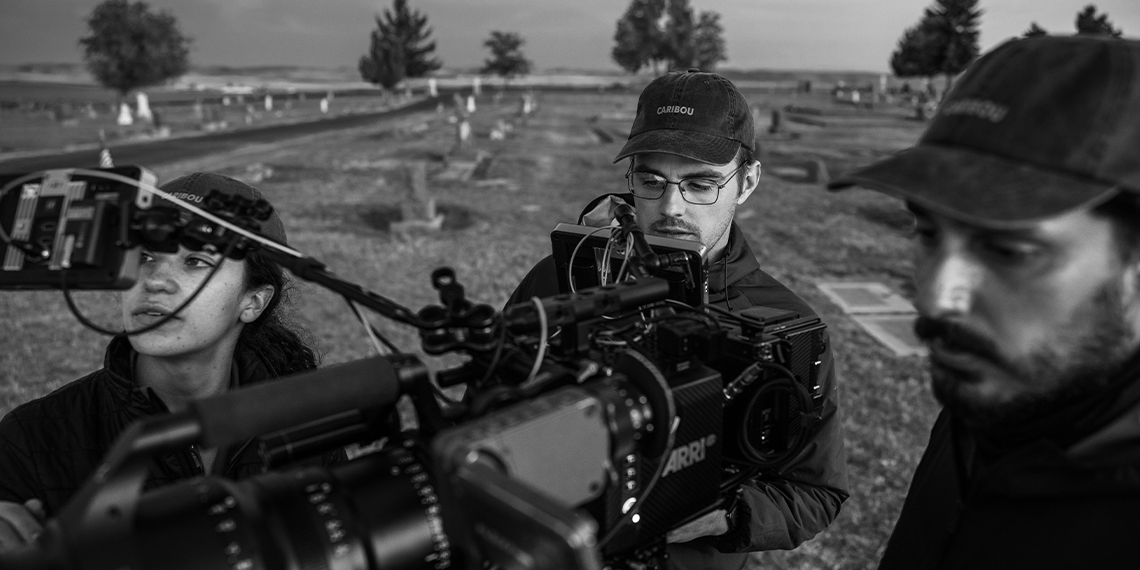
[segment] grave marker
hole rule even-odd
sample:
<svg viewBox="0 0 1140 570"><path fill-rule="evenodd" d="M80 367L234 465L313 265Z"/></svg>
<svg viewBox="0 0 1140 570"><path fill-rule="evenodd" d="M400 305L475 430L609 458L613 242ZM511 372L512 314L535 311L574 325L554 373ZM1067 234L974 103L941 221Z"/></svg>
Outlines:
<svg viewBox="0 0 1140 570"><path fill-rule="evenodd" d="M910 302L891 290L885 284L874 282L820 282L816 285L862 328L882 344L899 356L925 355L928 350L913 332L913 323L917 313Z"/></svg>

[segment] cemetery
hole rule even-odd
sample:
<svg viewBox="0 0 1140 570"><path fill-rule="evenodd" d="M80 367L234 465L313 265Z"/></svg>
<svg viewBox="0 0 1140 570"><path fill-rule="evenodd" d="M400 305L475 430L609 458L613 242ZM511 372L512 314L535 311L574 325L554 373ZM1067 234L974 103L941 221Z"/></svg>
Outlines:
<svg viewBox="0 0 1140 570"><path fill-rule="evenodd" d="M146 166L165 180L193 170L214 170L252 182L270 196L290 230L291 245L321 260L340 275L413 308L437 301L427 278L436 267L452 266L472 299L499 307L532 264L551 251L549 233L557 223L575 220L582 206L597 194L624 191L624 166L611 161L625 139L639 88L500 90L484 82L480 96L469 83L442 91L434 108L366 126L313 134L232 152ZM765 269L815 306L828 325L840 372L852 496L829 531L791 552L755 553L756 563L789 568L873 568L894 520L935 411L921 357L899 353L870 332L868 323L883 315L852 313L821 287L820 283L875 283L902 299L910 296L909 217L896 202L869 192L827 193L823 188L827 176L912 145L923 127L905 104L880 104L871 109L834 101L824 82L814 80L819 90L798 93L795 82L742 82L755 119L762 178L760 189L736 214ZM23 381L0 384L0 412L73 379L97 362L105 340L77 326L57 292L28 292L0 297L0 314L21 346L0 355L0 367L24 370ZM355 360L371 353L367 340L341 300L319 288L299 283L294 293L304 322L316 340L326 365ZM84 313L105 324L116 322L115 294L91 292L75 295ZM401 349L418 350L417 331L377 318L373 323ZM33 358L34 346L72 346L65 356L49 360ZM251 106L264 117L265 100L246 98L239 107L222 107L237 117ZM318 101L308 98L292 105L319 113ZM331 105L353 105L352 98L336 96ZM433 361L440 369L453 364L447 357ZM186 105L184 119L194 119L194 106ZM412 97L430 97L426 86Z"/></svg>

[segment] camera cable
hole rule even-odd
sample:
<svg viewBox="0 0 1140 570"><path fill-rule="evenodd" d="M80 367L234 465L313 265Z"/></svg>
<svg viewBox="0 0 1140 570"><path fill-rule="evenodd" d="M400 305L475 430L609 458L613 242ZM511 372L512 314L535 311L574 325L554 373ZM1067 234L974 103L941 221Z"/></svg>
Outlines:
<svg viewBox="0 0 1140 570"><path fill-rule="evenodd" d="M83 315L71 294L71 290L67 284L67 268L60 269L60 286L66 303L69 309L78 321L84 326L98 333L110 336L124 335L133 336L145 333L155 329L165 324L171 320L193 302L205 288L220 268L222 264L232 251L237 242L237 237L228 243L226 248L222 254L221 260L213 267L204 280L187 299L180 304L177 308L156 322L137 329L126 331L115 331L101 327Z"/></svg>

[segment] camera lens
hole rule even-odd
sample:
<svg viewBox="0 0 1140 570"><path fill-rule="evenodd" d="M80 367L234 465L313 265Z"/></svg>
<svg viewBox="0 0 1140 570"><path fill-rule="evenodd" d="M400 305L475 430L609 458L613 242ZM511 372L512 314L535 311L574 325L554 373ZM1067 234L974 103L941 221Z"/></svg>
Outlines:
<svg viewBox="0 0 1140 570"><path fill-rule="evenodd" d="M271 473L239 482L208 478L191 485L176 485L148 493L140 503L135 531L141 567L194 570L294 570L443 569L451 566L450 542L443 532L439 503L431 476L415 449L393 447L330 469L316 468Z"/></svg>

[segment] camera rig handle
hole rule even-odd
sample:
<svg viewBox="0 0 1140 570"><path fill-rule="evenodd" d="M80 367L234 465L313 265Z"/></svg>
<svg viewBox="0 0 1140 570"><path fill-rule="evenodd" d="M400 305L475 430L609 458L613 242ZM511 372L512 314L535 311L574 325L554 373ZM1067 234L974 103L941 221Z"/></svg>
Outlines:
<svg viewBox="0 0 1140 570"><path fill-rule="evenodd" d="M631 259L632 270L638 278L646 277L655 270L661 267L661 261L649 245L644 236L644 232L637 223L635 210L629 205L624 203L617 206L614 211L616 219L623 233L632 238L635 255Z"/></svg>

